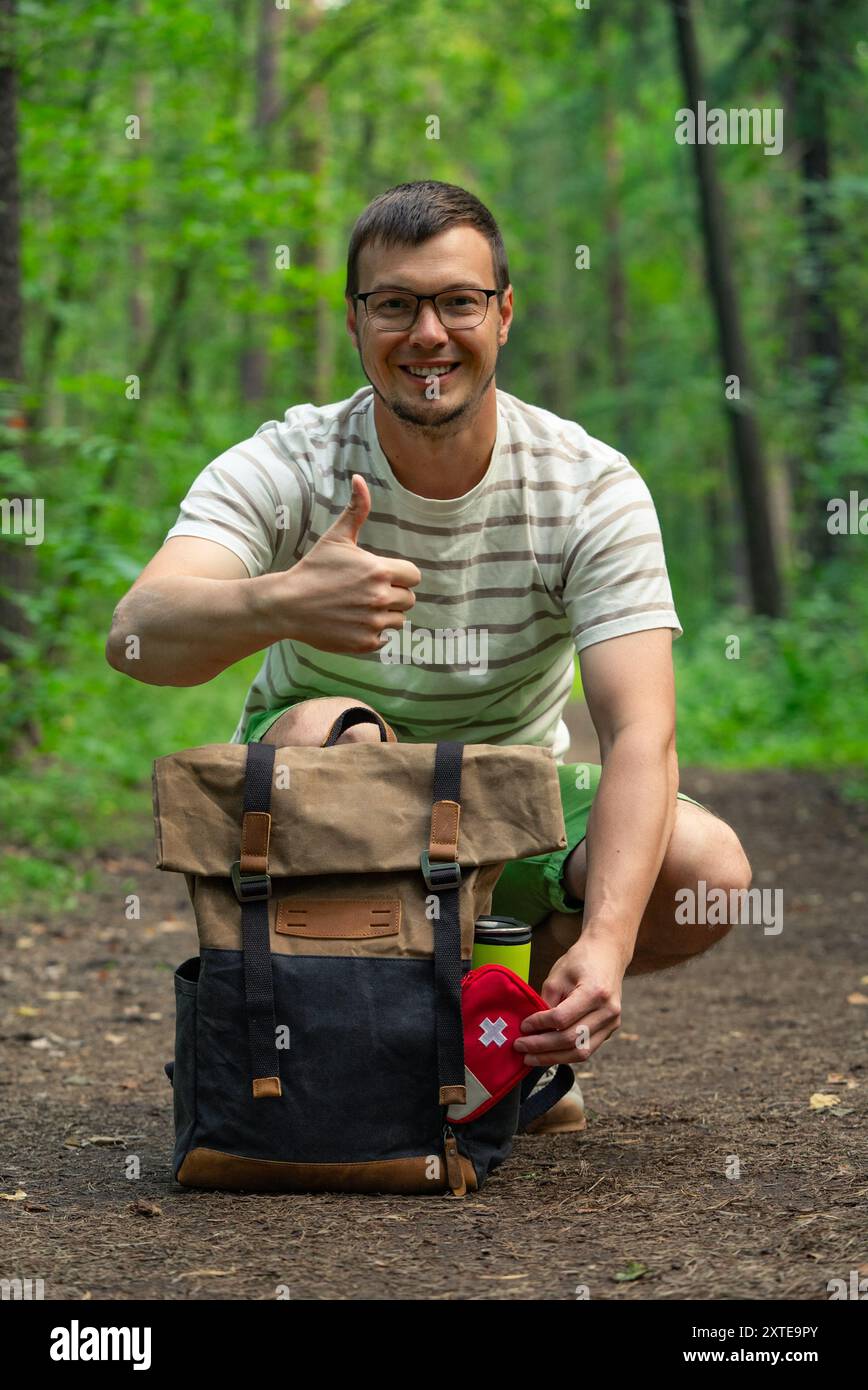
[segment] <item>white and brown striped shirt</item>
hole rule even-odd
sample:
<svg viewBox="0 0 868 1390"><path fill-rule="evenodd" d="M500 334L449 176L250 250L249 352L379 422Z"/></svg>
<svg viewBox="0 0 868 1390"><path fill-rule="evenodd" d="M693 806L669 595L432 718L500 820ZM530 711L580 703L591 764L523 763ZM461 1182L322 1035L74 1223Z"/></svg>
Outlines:
<svg viewBox="0 0 868 1390"><path fill-rule="evenodd" d="M374 424L372 388L366 385L347 400L321 407L305 404L287 410L283 422L266 421L251 438L225 451L198 475L181 505L179 519L166 536L193 535L219 542L239 556L252 577L293 567L328 529L350 500L352 473L364 475L373 503L359 542L372 553L413 561L423 576L403 630L382 651L360 656L330 654L291 639L272 644L247 695L232 741L239 742L252 713L324 695L353 695L372 705L392 724L400 741L431 742L452 737L470 743L529 743L549 746L560 763L570 744L561 713L572 688L575 651L622 634L663 627L681 631L673 603L656 512L645 482L620 452L589 436L580 426L497 390L498 429L488 471L474 488L459 498L424 499L400 485L380 447Z"/></svg>

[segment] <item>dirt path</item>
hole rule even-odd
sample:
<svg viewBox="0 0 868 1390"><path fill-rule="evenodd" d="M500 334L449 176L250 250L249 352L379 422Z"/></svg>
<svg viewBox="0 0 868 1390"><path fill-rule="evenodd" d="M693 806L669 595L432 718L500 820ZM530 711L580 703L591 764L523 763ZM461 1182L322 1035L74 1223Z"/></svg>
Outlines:
<svg viewBox="0 0 868 1390"><path fill-rule="evenodd" d="M2 1277L44 1278L46 1298L271 1299L282 1284L294 1299L573 1299L580 1284L596 1299L827 1299L827 1280L867 1274L865 1113L868 1096L868 972L865 830L823 777L779 772L728 774L693 771L682 775L685 791L711 804L739 830L753 860L757 886L784 889L784 931L767 936L761 927L736 927L720 948L691 966L627 982L623 1029L582 1069L590 1122L585 1135L518 1139L512 1160L471 1199L209 1194L180 1190L170 1179L171 1090L161 1068L173 1049L172 971L197 946L183 878L153 870L145 812L142 858L106 861L108 887L74 918L3 923L0 1192L27 1198L0 1202ZM141 896L141 920L125 920L128 893ZM809 1103L814 1092L838 1097L838 1105L815 1111ZM726 1176L732 1154L740 1163L740 1178ZM142 1176L127 1177L133 1155Z"/></svg>

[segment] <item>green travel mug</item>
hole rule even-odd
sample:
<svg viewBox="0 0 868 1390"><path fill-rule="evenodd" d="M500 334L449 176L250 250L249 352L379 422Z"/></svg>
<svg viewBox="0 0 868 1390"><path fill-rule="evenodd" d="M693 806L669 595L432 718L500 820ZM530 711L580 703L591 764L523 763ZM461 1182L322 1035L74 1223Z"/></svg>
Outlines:
<svg viewBox="0 0 868 1390"><path fill-rule="evenodd" d="M527 983L529 979L532 931L529 925L512 917L500 916L484 916L477 919L475 925L472 968L487 964L497 964L507 966Z"/></svg>

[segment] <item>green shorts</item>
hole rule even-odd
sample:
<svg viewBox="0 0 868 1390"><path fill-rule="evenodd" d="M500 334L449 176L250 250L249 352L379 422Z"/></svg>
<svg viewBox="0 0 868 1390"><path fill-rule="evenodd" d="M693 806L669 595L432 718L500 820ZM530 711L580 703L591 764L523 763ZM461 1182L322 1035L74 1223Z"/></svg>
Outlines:
<svg viewBox="0 0 868 1390"><path fill-rule="evenodd" d="M602 771L600 765L581 763L557 765L567 840L567 847L549 853L513 861L506 865L494 888L491 911L495 915L512 916L532 926L538 925L554 910L565 913L581 913L584 903L569 896L561 880L566 859L585 837L589 816ZM255 714L248 721L242 742L258 741L283 712L297 702L289 702L285 706ZM691 798L679 792L679 799L691 802Z"/></svg>

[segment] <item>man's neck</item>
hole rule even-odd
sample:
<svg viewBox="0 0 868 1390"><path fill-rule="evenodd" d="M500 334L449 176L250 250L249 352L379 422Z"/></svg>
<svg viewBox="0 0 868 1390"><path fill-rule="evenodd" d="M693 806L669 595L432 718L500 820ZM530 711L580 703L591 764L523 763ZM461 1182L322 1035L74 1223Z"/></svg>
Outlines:
<svg viewBox="0 0 868 1390"><path fill-rule="evenodd" d="M475 414L431 431L419 429L395 417L374 392L374 421L380 445L394 475L402 486L422 497L440 499L458 498L468 492L481 480L488 468L497 433L497 404L493 381Z"/></svg>

